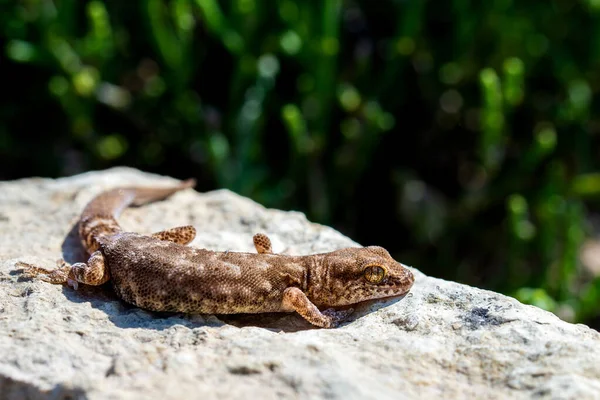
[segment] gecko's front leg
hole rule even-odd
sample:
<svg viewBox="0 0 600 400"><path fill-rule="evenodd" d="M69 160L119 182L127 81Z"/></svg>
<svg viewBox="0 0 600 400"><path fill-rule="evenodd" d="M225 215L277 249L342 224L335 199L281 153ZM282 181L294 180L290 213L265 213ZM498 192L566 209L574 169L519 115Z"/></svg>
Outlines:
<svg viewBox="0 0 600 400"><path fill-rule="evenodd" d="M289 287L284 291L283 298L283 305L288 308L295 310L297 312L309 322L317 326L324 328L333 328L337 326L353 312L353 309L337 311L333 309L328 309L322 312L308 298L305 293L296 287Z"/></svg>
<svg viewBox="0 0 600 400"><path fill-rule="evenodd" d="M96 251L90 257L86 263L77 263L70 265L61 260L61 267L54 270L49 270L21 262L17 263L18 266L22 267L26 276L34 277L39 275L41 280L55 284L61 284L65 283L77 290L79 283L90 285L100 285L106 282L110 279L109 271L105 261L104 257L100 251Z"/></svg>

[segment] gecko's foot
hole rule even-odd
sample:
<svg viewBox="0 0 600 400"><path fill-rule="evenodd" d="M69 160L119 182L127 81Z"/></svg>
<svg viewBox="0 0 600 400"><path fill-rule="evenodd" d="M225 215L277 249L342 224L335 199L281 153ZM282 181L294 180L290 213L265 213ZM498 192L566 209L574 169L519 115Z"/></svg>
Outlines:
<svg viewBox="0 0 600 400"><path fill-rule="evenodd" d="M154 233L151 236L160 240L174 242L182 245L186 245L193 241L196 235L196 230L192 225L188 225L186 226L176 227L163 231Z"/></svg>
<svg viewBox="0 0 600 400"><path fill-rule="evenodd" d="M22 262L18 262L14 265L21 268L25 277L31 278L38 277L43 281L55 284L61 284L67 282L69 272L71 267L62 260L57 261L58 268L51 270L35 266L31 264Z"/></svg>
<svg viewBox="0 0 600 400"><path fill-rule="evenodd" d="M61 270L61 273L66 275L66 282L68 286L73 288L75 290L79 289L78 288L78 284L77 280L71 278L69 275L72 269L72 266L66 262L62 258L57 260L56 265L57 263L57 269L52 272ZM54 282L46 280L44 281L48 282L55 283ZM63 279L61 274L61 279ZM65 283L61 281L60 283Z"/></svg>
<svg viewBox="0 0 600 400"><path fill-rule="evenodd" d="M253 241L255 248L259 254L273 254L271 241L267 235L260 233L258 233L253 236Z"/></svg>
<svg viewBox="0 0 600 400"><path fill-rule="evenodd" d="M336 328L339 324L343 322L353 313L354 309L352 308L347 309L343 310L336 310L331 308L323 311L322 310L322 314L326 316L330 321L331 325L327 327L332 328Z"/></svg>
<svg viewBox="0 0 600 400"><path fill-rule="evenodd" d="M40 275L46 275L51 273L53 271L44 268L38 267L28 263L22 262L17 262L14 266L19 267L22 272L22 275L28 278L32 278L37 276Z"/></svg>

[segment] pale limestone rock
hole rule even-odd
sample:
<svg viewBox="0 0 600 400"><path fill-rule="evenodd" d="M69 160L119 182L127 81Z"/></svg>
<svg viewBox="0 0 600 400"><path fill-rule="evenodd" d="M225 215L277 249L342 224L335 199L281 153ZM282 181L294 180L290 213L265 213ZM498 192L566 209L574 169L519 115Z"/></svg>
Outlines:
<svg viewBox="0 0 600 400"><path fill-rule="evenodd" d="M74 289L20 278L14 263L24 261L51 268L60 256L71 262L85 259L73 227L85 203L102 190L119 185L172 183L172 179L121 168L55 180L34 178L0 184L0 399L34 398L155 399L279 398L388 399L467 398L600 398L600 334L585 326L566 323L546 312L502 295L426 276L415 270L417 281L406 298L360 305L350 321L336 330L315 329L296 314L245 315L228 317L152 313L127 305L116 297L109 286ZM165 201L126 210L119 220L126 230L150 232L192 223L200 233L191 245L221 250L253 251L252 233L265 232L272 238L275 252L306 254L357 245L332 229L308 222L301 213L270 210L225 190L201 194L188 189Z"/></svg>

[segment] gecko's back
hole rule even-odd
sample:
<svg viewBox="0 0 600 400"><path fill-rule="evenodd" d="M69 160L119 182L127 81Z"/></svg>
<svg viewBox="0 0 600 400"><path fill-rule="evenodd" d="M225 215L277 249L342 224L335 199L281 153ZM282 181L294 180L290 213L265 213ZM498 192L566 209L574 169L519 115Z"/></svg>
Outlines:
<svg viewBox="0 0 600 400"><path fill-rule="evenodd" d="M218 252L194 248L133 233L121 233L102 244L101 249L110 270L111 280L116 292L125 301L149 310L224 314L286 311L282 308L282 299L284 290L291 285L301 286L306 283L304 279L306 270L302 263L302 257L234 252Z"/></svg>

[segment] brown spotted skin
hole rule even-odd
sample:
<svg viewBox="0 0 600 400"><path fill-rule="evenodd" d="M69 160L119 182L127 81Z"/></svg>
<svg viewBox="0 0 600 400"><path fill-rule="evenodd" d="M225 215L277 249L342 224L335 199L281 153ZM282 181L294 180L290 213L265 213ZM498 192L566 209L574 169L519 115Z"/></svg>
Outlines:
<svg viewBox="0 0 600 400"><path fill-rule="evenodd" d="M79 234L83 246L91 256L86 263L77 263L70 266L61 260L57 269L51 271L25 263L19 262L18 266L23 268L26 275L33 276L42 275L42 280L56 284L67 283L76 289L79 283L90 285L101 285L110 279L109 267L105 264L103 254L99 249L101 240L108 240L122 231L116 220L121 211L131 204L139 205L165 198L178 191L195 186L195 180L186 180L175 186L162 188L154 187L138 187L118 188L106 191L91 200L84 209L79 221ZM191 242L195 235L195 229L189 225L157 233L153 235L159 239L175 241L183 244Z"/></svg>
<svg viewBox="0 0 600 400"><path fill-rule="evenodd" d="M131 204L140 204L164 198L177 191L193 186L193 181L186 181L177 186L163 189L149 188L122 188L104 192L91 201L83 211L79 227L82 242L91 255L87 263L78 263L71 266L63 265L52 271L26 264L20 263L28 276L43 275L42 279L51 283L67 283L77 289L78 284L97 285L110 281L118 295L125 301L147 310L218 314L276 312L297 312L312 324L325 328L335 327L351 313L352 309L338 311L327 307L346 306L367 300L402 295L409 291L415 280L410 270L393 259L385 249L376 246L342 249L328 253L300 256L273 254L270 238L263 234L256 234L253 239L257 253L218 252L184 246L195 237L195 229L189 226L170 229L149 236L121 231L115 219L123 208Z"/></svg>
<svg viewBox="0 0 600 400"><path fill-rule="evenodd" d="M273 253L270 239L266 235L261 233L258 233L253 236L253 242L256 249L258 253L263 254L269 254Z"/></svg>
<svg viewBox="0 0 600 400"><path fill-rule="evenodd" d="M166 198L176 192L195 186L195 180L192 179L182 182L178 185L173 187L159 188L132 187L126 188L116 188L102 193L90 201L83 211L79 223L79 234L84 247L90 255L99 248L98 238L109 237L122 231L116 220L123 209L131 205L141 205L150 202Z"/></svg>
<svg viewBox="0 0 600 400"><path fill-rule="evenodd" d="M155 311L175 311L193 313L212 313L219 314L268 312L283 311L281 304L283 291L289 286L307 287L306 274L301 257L289 257L284 268L276 270L282 263L279 255L229 252L217 252L184 246L168 241L161 241L145 236L133 233L122 233L102 246L102 251L109 266L113 284L118 295L126 301L143 308ZM135 252L127 251L135 247Z"/></svg>
<svg viewBox="0 0 600 400"><path fill-rule="evenodd" d="M190 243L194 239L196 235L196 231L194 227L189 225L187 226L178 227L155 233L151 235L151 236L160 240L169 241L180 244L185 245Z"/></svg>
<svg viewBox="0 0 600 400"><path fill-rule="evenodd" d="M301 256L231 252L218 252L188 247L167 241L159 241L150 237L132 233L122 233L103 244L101 248L110 270L111 279L117 293L124 300L145 309L156 311L173 311L218 314L294 311L293 305L283 303L285 289L293 287L304 293L310 302L321 307L343 306L371 299L404 294L412 285L414 278L410 271L392 259L384 249L378 247L352 248L321 254ZM363 276L364 266L374 263L387 266L389 273L387 280L377 285L368 283Z"/></svg>

